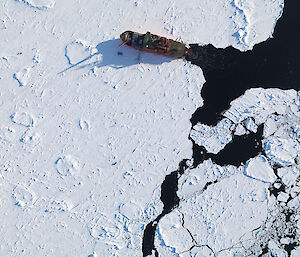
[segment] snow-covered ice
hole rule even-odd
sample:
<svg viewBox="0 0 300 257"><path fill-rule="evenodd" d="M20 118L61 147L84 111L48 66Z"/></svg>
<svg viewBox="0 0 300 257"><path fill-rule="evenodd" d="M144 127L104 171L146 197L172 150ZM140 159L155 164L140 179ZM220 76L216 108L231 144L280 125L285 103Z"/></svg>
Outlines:
<svg viewBox="0 0 300 257"><path fill-rule="evenodd" d="M268 162L268 160L263 156L257 156L257 157L250 159L245 166L245 174L250 177L261 181L266 182L272 183L275 182L276 178L274 171Z"/></svg>
<svg viewBox="0 0 300 257"><path fill-rule="evenodd" d="M295 159L300 152L300 144L297 140L293 139L288 139L276 137L268 137L270 138L264 140L264 147L267 157L272 160L276 164L285 166L294 164L295 163Z"/></svg>
<svg viewBox="0 0 300 257"><path fill-rule="evenodd" d="M196 195L181 202L179 209L184 214L185 225L191 232L198 245L208 244L215 252L233 246L243 234L260 226L266 218L267 214L267 201L268 197L267 188L267 184L261 182L257 182L241 174L236 174L208 187L208 189L198 196Z"/></svg>
<svg viewBox="0 0 300 257"><path fill-rule="evenodd" d="M183 215L177 210L165 216L159 223L157 231L157 237L156 235L157 240L156 244L159 248L160 243L161 244L166 247L170 248L170 251L174 251L177 253L188 251L193 245L193 241L191 236L188 231L184 228L184 224Z"/></svg>
<svg viewBox="0 0 300 257"><path fill-rule="evenodd" d="M296 181L296 180L299 175L299 171L296 166L291 166L293 167L289 167L279 168L277 171L278 175L281 179L283 183L287 186L289 186L293 185Z"/></svg>
<svg viewBox="0 0 300 257"><path fill-rule="evenodd" d="M252 118L246 118L248 119L244 120L244 124L246 128L250 131L255 133L256 131L257 133L257 126L253 120Z"/></svg>
<svg viewBox="0 0 300 257"><path fill-rule="evenodd" d="M28 68L24 68L21 70L15 73L14 73L13 77L16 79L19 84L19 86L26 86L30 75L30 71L31 69L29 66Z"/></svg>
<svg viewBox="0 0 300 257"><path fill-rule="evenodd" d="M53 8L55 4L55 0L16 0L18 1L28 5L31 7L36 8L40 10L48 9L49 8Z"/></svg>
<svg viewBox="0 0 300 257"><path fill-rule="evenodd" d="M190 134L191 138L195 141L196 144L204 146L208 151L213 153L217 153L225 147L225 145L229 143L232 139L231 131L233 130L233 126L232 122L228 119L223 119L222 121L218 123L215 127L209 126L199 123L194 126Z"/></svg>
<svg viewBox="0 0 300 257"><path fill-rule="evenodd" d="M243 51L252 48L254 44L271 37L275 25L283 10L283 0L236 1L220 0L190 1L184 4L177 0L129 1L93 0L69 1L45 0L0 1L0 30L1 34L0 65L0 204L1 256L141 256L142 237L146 225L161 213L160 186L166 175L175 170L182 159L192 159L192 143L189 136L215 154L231 141L233 133L243 134L268 120L264 125L264 147L268 160L250 161L244 175L245 167L218 166L209 159L194 169L187 170L180 180L178 194L182 200L179 208L165 216L158 225L156 243L161 251L171 255L187 250L197 243L190 253L196 256L213 256L212 250L233 246L242 235L260 226L268 215L267 203L269 199L268 184L258 180L274 181L269 165L275 163L284 166L278 170L278 175L289 188L287 194L296 195L297 174L299 170L299 94L294 90L252 89L231 103L231 108L223 114L225 118L214 128L199 124L191 128L190 117L203 102L200 93L205 80L201 69L184 61L138 52L127 47L117 49L120 33L128 29L140 32L149 31L188 43L213 44L217 47L233 46ZM296 210L300 200L287 201L287 205ZM251 169L251 165L267 168L267 172ZM205 183L217 181L204 190ZM299 248L291 253L296 257Z"/></svg>
<svg viewBox="0 0 300 257"><path fill-rule="evenodd" d="M228 124L226 120L231 119L233 123L232 127L234 131L240 126L238 135L246 132L245 127L255 132L254 119L258 125L264 124L263 143L263 153L247 161L245 165L239 167L231 166L219 166L209 159L200 164L196 167L187 169L184 174L180 177L178 195L181 200L178 209L183 216L184 224L181 228L190 231L193 239L193 252L201 254L201 250L197 250L197 245L207 245L212 248L215 255L219 257L232 256L245 256L250 253L256 256L262 253L262 246L269 247L269 251L273 253L276 251L283 256L288 253L282 248L286 243L280 240L281 237L290 235L288 231L295 229L295 220L285 223L285 213L294 213L299 206L299 200L297 182L299 178L299 164L296 160L299 155L299 141L294 128L299 121L298 115L299 109L292 106L299 104L299 95L295 90L286 91L274 89L249 89L244 95L233 101L229 110L224 113L226 117L214 127L221 126L212 133L214 138L225 138L227 126L223 126L219 124ZM206 141L206 137L210 138L210 133L202 133L203 139L198 141L195 137L196 130L210 127L198 123L190 133L197 144L203 145L212 151L213 147L219 147L220 143L215 141L209 145ZM271 185L278 190L282 190L282 185L279 180L286 186L284 191L279 191L276 198L268 193ZM163 225L160 229L160 235L164 235L163 228L167 231L172 228L172 221L167 228L165 219ZM181 253L175 250L179 245L175 239L171 247L177 253ZM163 248L161 242L155 242L159 248ZM169 253L170 245L163 250ZM275 241L269 241L270 234ZM232 129L227 129L230 137ZM282 210L277 210L279 205ZM274 110L278 110L276 116ZM271 97L272 101L266 100ZM276 165L283 166L278 168ZM278 212L282 213L279 217Z"/></svg>
<svg viewBox="0 0 300 257"><path fill-rule="evenodd" d="M299 104L298 100L297 91L293 90L287 90L283 91L279 89L270 89L254 88L246 91L244 95L238 98L231 103L231 108L224 113L224 116L230 119L235 123L239 123L248 118L252 117L255 121L256 125L259 125L263 123L267 120L268 116L274 113L278 113L280 115L285 114L287 109L294 104Z"/></svg>

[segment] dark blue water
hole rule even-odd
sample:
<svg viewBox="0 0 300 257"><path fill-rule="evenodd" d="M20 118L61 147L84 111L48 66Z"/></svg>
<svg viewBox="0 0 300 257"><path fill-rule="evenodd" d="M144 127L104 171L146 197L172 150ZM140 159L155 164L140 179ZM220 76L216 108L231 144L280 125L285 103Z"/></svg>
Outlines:
<svg viewBox="0 0 300 257"><path fill-rule="evenodd" d="M190 120L193 126L199 122L208 125L216 125L222 118L222 113L230 107L230 102L243 94L248 89L257 87L268 88L293 89L300 90L300 42L298 35L300 28L300 0L287 0L285 4L283 16L279 20L276 25L272 38L255 46L252 51L242 52L232 47L224 49L218 49L211 45L201 46L195 44L189 45L192 50L192 54L185 59L200 67L203 71L206 81L201 91L201 95L204 100L204 105L196 110ZM193 166L195 167L209 158L219 165L233 165L238 166L251 158L263 153L261 142L263 126L260 126L256 133L252 133L242 136L234 136L232 142L227 145L224 149L217 154L213 154L206 151L205 147L196 145L190 137L193 143L193 157L194 161ZM162 217L170 212L179 205L179 199L177 195L178 183L178 179L184 172L187 167L187 160L183 160L180 164L178 170L174 171L166 177L161 187L161 200L164 205L163 212L153 221L146 226L143 239L143 256L151 255L153 249L158 255L154 245L154 236L157 224ZM286 249L289 255L297 245L291 244ZM273 193L276 194L275 189Z"/></svg>

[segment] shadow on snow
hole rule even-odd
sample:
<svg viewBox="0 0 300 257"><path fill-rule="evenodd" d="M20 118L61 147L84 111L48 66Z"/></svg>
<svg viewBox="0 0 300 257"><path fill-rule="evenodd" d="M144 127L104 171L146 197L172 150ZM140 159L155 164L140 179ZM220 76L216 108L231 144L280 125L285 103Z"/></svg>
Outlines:
<svg viewBox="0 0 300 257"><path fill-rule="evenodd" d="M146 64L159 65L163 63L171 61L175 59L164 56L140 51L139 51L132 48L126 45L118 49L117 47L119 46L121 42L120 39L114 39L112 40L104 41L100 43L96 46L97 52L78 62L72 65L59 73L60 74L68 70L76 67L78 69L88 68L91 69L95 67L99 68L107 66L117 69L119 69L142 63ZM95 56L101 56L101 60L94 61L89 63L83 64L91 60Z"/></svg>

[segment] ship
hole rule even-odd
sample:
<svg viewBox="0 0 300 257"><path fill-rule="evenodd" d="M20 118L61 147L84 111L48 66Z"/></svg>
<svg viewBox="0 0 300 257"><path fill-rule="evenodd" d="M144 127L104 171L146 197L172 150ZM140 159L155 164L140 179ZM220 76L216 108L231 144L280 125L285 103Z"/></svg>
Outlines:
<svg viewBox="0 0 300 257"><path fill-rule="evenodd" d="M162 55L175 58L182 58L186 57L189 53L189 48L183 43L164 37L152 34L149 32L143 34L131 31L124 31L120 36L122 43L119 47L123 45L127 45L136 49L139 50L148 52Z"/></svg>

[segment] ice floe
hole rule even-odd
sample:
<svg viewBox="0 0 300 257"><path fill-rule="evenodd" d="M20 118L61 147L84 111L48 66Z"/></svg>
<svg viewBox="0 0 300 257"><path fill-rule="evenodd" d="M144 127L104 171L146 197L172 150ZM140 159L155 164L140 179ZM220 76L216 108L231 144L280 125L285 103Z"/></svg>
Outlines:
<svg viewBox="0 0 300 257"><path fill-rule="evenodd" d="M193 196L181 201L179 209L184 216L185 226L192 234L198 245L203 245L207 244L216 251L229 247L235 244L243 234L260 226L264 221L267 215L267 203L268 195L267 190L268 184L253 180L241 174L237 174L230 177L226 178L215 184L210 185L202 194Z"/></svg>
<svg viewBox="0 0 300 257"><path fill-rule="evenodd" d="M245 174L249 177L265 182L271 183L275 182L276 178L277 178L274 172L267 159L263 156L258 156L256 157L251 159L246 163L245 168Z"/></svg>
<svg viewBox="0 0 300 257"><path fill-rule="evenodd" d="M196 124L193 128L190 135L193 140L194 140L196 144L204 146L208 151L213 153L217 153L225 147L225 145L229 143L232 139L231 130L232 132L233 126L232 122L228 119L224 119L218 123L215 127L208 126L200 123Z"/></svg>
<svg viewBox="0 0 300 257"><path fill-rule="evenodd" d="M293 139L286 139L273 136L268 138L263 141L263 146L265 150L267 156L271 162L275 163L282 166L286 166L291 165L295 163L295 159L299 153L300 151L300 143Z"/></svg>

